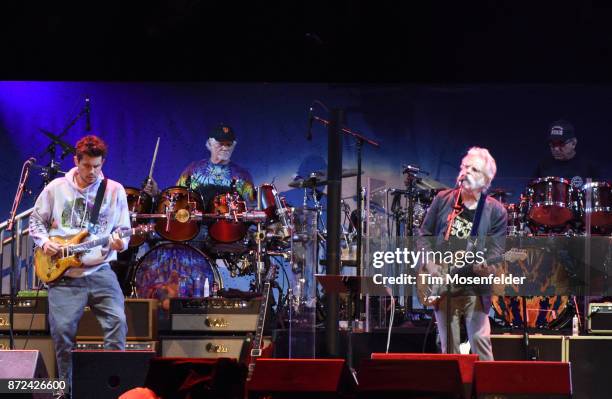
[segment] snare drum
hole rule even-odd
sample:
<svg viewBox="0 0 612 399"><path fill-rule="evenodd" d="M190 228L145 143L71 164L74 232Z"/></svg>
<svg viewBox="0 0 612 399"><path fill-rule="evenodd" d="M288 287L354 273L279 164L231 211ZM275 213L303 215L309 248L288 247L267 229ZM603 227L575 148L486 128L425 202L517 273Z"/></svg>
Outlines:
<svg viewBox="0 0 612 399"><path fill-rule="evenodd" d="M582 199L585 219L590 213L591 219L591 225L597 227L606 227L612 225L612 189L609 183L605 182L592 182L584 185L582 191ZM587 199L590 193L590 204L587 203Z"/></svg>
<svg viewBox="0 0 612 399"><path fill-rule="evenodd" d="M238 241L244 238L247 232L247 224L241 221L221 219L215 222L210 225L208 231L209 235L214 241L222 243L230 243ZM227 215L231 216L240 213L246 212L246 204L244 200L237 195L225 194L215 196L213 203L213 213L220 215Z"/></svg>
<svg viewBox="0 0 612 399"><path fill-rule="evenodd" d="M139 260L135 276L135 286L139 298L157 298L161 302L163 309L168 310L169 300L179 296L179 281L184 280L189 281L195 275L199 276L203 284L207 278L212 291L213 283L217 283L217 287L222 288L222 281L216 266L203 252L186 244L180 243L166 243L156 246L149 251ZM187 289L188 296L192 291Z"/></svg>
<svg viewBox="0 0 612 399"><path fill-rule="evenodd" d="M539 225L551 227L556 227L564 225L572 220L578 211L578 193L572 186L570 181L564 178L552 177L546 177L534 180L528 187L527 194L529 205L528 216L529 220Z"/></svg>
<svg viewBox="0 0 612 399"><path fill-rule="evenodd" d="M173 187L163 190L159 197L157 208L157 213L169 215L170 219L159 219L156 223L156 232L165 239L173 241L187 241L193 239L198 235L200 228L200 223L196 220L190 220L190 217L195 211L202 212L203 208L201 196L197 193L190 190L184 187Z"/></svg>
<svg viewBox="0 0 612 399"><path fill-rule="evenodd" d="M133 187L125 187L128 205L128 207L130 214L139 214L143 213L146 214L151 213L153 206L153 198L145 192ZM144 243L147 237L146 235L131 235L129 243L129 247L137 247ZM132 227L135 227L144 223L144 221L138 220L132 222Z"/></svg>

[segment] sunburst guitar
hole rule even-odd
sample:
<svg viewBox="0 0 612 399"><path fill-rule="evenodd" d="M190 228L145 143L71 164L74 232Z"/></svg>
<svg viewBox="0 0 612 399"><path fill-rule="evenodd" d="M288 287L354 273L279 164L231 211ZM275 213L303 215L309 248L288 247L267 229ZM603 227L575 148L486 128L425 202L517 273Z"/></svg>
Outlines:
<svg viewBox="0 0 612 399"><path fill-rule="evenodd" d="M60 278L69 268L83 267L83 257L96 247L101 247L108 244L111 236L110 235L100 238L91 239L90 234L86 229L73 236L69 237L52 236L50 240L62 246L59 252L52 256L45 254L42 248L36 248L34 255L34 259L35 271L38 278L45 283L50 283ZM123 229L117 232L120 238L129 237L133 235L144 235L154 230L154 225L142 225L135 228Z"/></svg>

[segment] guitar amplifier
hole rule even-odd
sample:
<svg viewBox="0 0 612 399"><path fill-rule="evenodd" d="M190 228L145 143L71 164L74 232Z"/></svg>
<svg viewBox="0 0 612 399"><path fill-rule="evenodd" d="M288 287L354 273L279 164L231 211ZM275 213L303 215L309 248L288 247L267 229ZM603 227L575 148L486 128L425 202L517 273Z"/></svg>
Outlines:
<svg viewBox="0 0 612 399"><path fill-rule="evenodd" d="M607 334L612 333L612 302L608 302L604 303L589 303L589 314L587 326L588 332L593 333L602 333Z"/></svg>
<svg viewBox="0 0 612 399"><path fill-rule="evenodd" d="M534 360L563 362L567 361L565 351L565 337L560 335L539 335L533 334L529 336L529 357ZM514 361L525 360L524 346L522 334L492 334L491 337L494 360Z"/></svg>
<svg viewBox="0 0 612 399"><path fill-rule="evenodd" d="M212 297L207 298L175 298L170 300L171 331L190 331L231 333L238 332L255 332L262 298L245 299Z"/></svg>
<svg viewBox="0 0 612 399"><path fill-rule="evenodd" d="M128 327L127 340L144 341L148 341L155 340L157 336L157 323L158 315L157 311L158 299L125 299L125 314ZM77 340L102 340L104 335L101 327L96 317L89 307L86 307L77 331Z"/></svg>
<svg viewBox="0 0 612 399"><path fill-rule="evenodd" d="M251 338L243 336L191 336L179 337L173 336L171 337L161 337L160 341L162 357L210 358L232 358L240 360L245 360L241 358L247 354L250 347ZM268 349L271 349L272 341L270 337L263 337L263 353Z"/></svg>
<svg viewBox="0 0 612 399"><path fill-rule="evenodd" d="M14 331L19 332L25 332L29 331L36 332L48 332L48 305L46 296L38 297L17 297L14 307ZM9 310L10 300L8 296L4 296L0 298L0 331L8 331L10 326L9 317Z"/></svg>

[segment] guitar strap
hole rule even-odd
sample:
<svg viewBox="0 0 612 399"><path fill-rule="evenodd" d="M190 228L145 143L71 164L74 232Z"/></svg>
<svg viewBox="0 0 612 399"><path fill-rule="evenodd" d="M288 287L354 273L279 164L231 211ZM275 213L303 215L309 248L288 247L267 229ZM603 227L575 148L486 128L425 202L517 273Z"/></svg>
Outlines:
<svg viewBox="0 0 612 399"><path fill-rule="evenodd" d="M486 200L487 195L484 193L482 193L479 199L476 210L472 227L470 234L471 237L474 237L478 235L478 230L481 219L482 214Z"/></svg>
<svg viewBox="0 0 612 399"><path fill-rule="evenodd" d="M101 206L102 202L105 192L107 184L107 179L105 178L100 184L96 196L93 209L91 215L89 223L93 225L97 224L98 219Z"/></svg>

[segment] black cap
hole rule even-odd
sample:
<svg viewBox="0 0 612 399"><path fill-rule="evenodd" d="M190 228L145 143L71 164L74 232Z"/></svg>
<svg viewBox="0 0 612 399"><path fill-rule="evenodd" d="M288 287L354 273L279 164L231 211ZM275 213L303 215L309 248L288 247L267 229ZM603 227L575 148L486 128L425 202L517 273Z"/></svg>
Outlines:
<svg viewBox="0 0 612 399"><path fill-rule="evenodd" d="M572 124L564 120L559 120L552 123L550 127L549 134L549 141L564 142L576 137L574 132L574 128Z"/></svg>
<svg viewBox="0 0 612 399"><path fill-rule="evenodd" d="M235 141L235 134L232 128L228 125L221 123L211 130L210 135L209 133L209 138L213 138L219 141Z"/></svg>

